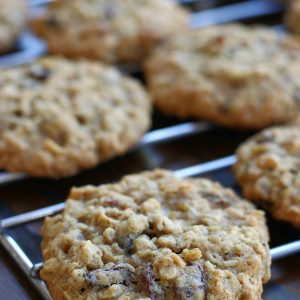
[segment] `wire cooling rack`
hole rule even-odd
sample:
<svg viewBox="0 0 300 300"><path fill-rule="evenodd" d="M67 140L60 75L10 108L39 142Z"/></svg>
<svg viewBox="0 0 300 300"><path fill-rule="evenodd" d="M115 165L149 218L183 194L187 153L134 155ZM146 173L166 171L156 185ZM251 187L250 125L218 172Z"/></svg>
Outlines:
<svg viewBox="0 0 300 300"><path fill-rule="evenodd" d="M270 0L253 0L243 1L225 0L221 1L203 0L198 1L192 0L180 0L182 4L195 8L206 8L192 14L190 22L192 27L198 27L235 21L242 21L249 22L263 18L264 23L269 23L268 18L283 12L284 8L280 2L274 2ZM44 299L51 299L45 283L39 278L39 271L42 266L42 262L34 262L27 254L20 243L16 240L11 232L12 229L23 226L43 220L46 216L50 216L58 213L62 211L64 207L64 202L50 206L0 220L0 243L7 251L39 292ZM203 133L212 131L215 127L209 123L203 122L186 122L184 123L155 130L145 134L141 140L132 151L147 147L155 144L168 142L172 140L176 141L185 137L195 134ZM23 47L27 52L27 54L21 51L0 58L0 67L7 67L27 62L43 54L46 50L44 44L33 37L29 34ZM236 160L236 156L232 155L199 164L175 170L176 176L182 178L202 175L208 173L213 173L232 166ZM293 254L300 251L300 239L292 242L275 247L271 249L271 253L273 261ZM13 174L5 172L0 172L0 185L2 185L25 179L27 176L23 174ZM38 5L52 1L42 0L31 0L30 5ZM272 21L270 22L276 29L282 29L281 25ZM216 7L207 9L207 7L215 6Z"/></svg>
<svg viewBox="0 0 300 300"><path fill-rule="evenodd" d="M29 223L38 221L44 218L58 213L62 211L64 207L64 203L60 203L51 206L4 219L0 223L0 242L2 245L8 252L40 293L44 299L51 299L45 283L39 278L39 271L42 266L42 262L36 263L32 262L21 247L7 230L19 226L23 226ZM211 129L209 125L205 123L186 123L181 125L154 131L146 134L140 143L138 147L146 147L147 145L161 142L165 142L174 138L178 139L186 135L193 134L197 132L206 131ZM201 175L205 173L218 171L218 170L232 166L237 158L233 155L181 169L174 171L175 175L180 178L184 178L188 177ZM293 254L300 251L300 240L285 244L271 249L272 261L276 260ZM177 130L178 128L182 130L181 134L177 136Z"/></svg>

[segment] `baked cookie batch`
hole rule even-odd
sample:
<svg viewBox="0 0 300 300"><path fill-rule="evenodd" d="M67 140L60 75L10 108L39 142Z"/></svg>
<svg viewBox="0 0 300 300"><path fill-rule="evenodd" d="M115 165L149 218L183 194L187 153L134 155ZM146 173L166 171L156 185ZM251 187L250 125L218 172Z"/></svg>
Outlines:
<svg viewBox="0 0 300 300"><path fill-rule="evenodd" d="M49 55L25 65L0 70L0 168L13 172L24 172L37 177L61 178L75 175L126 152L135 145L151 125L152 105L163 113L181 118L195 118L237 129L263 129L240 146L237 151L237 162L232 169L243 191L244 199L218 184L206 179L179 179L170 171L158 170L126 176L116 183L72 189L62 213L46 219L42 229L42 248L45 261L41 274L54 300L77 299L95 299L128 300L140 299L221 300L261 300L264 285L270 278L270 257L268 231L264 212L245 199L253 201L270 211L274 218L289 222L300 229L300 76L300 38L288 33L281 35L267 27L233 24L192 30L188 27L189 13L172 0L59 0L50 4L44 13L29 22L33 31L48 42ZM25 2L20 0L0 1L0 53L6 53L13 50L26 22L27 14ZM133 62L145 71L145 87L135 79L121 73L116 65ZM286 23L294 33L299 33L300 1L294 0L289 5Z"/></svg>

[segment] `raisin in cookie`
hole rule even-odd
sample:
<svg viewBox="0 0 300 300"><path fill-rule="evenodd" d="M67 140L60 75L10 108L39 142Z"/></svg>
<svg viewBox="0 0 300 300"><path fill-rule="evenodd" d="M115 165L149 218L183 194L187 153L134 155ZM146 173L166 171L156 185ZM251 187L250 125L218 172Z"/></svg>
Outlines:
<svg viewBox="0 0 300 300"><path fill-rule="evenodd" d="M281 37L270 29L261 27L248 27L235 24L220 27L216 26L192 31L172 38L160 48L156 52L147 62L145 66L148 84L156 106L165 113L182 117L194 117L206 119L223 125L242 129L261 128L273 123L288 121L300 112L300 48L300 41L287 36Z"/></svg>
<svg viewBox="0 0 300 300"><path fill-rule="evenodd" d="M70 61L65 59L52 57L43 59L28 65L2 70L0 76L0 167L15 172L27 172L34 176L61 177L73 175L83 169L90 168L103 161L123 153L131 147L149 127L151 110L149 97L138 82L120 74L116 69L104 66L100 63L81 61Z"/></svg>
<svg viewBox="0 0 300 300"><path fill-rule="evenodd" d="M242 188L245 197L258 202L265 206L273 215L276 219L287 221L300 228L300 130L300 125L288 125L270 128L265 130L251 138L239 147L237 154L237 162L234 168L235 175Z"/></svg>
<svg viewBox="0 0 300 300"><path fill-rule="evenodd" d="M177 299L196 300L206 299L223 300L257 300L261 299L262 285L270 278L270 257L268 245L268 234L263 211L258 210L250 203L240 198L230 190L206 179L178 179L171 172L160 170L125 176L119 183L97 186L89 186L72 189L63 213L46 219L42 229L43 240L42 247L45 260L41 275L46 282L54 300L63 299L118 299L122 300L147 299L160 299L173 300Z"/></svg>
<svg viewBox="0 0 300 300"><path fill-rule="evenodd" d="M170 35L176 32L181 32L187 28L188 20L188 16L186 12L171 0L81 0L61 0L50 4L49 8L45 15L37 19L33 23L33 27L36 33L43 37L47 40L50 53L60 54L70 57L85 57L95 59L100 59L108 63L125 62L136 62L144 58L153 48L158 43Z"/></svg>
<svg viewBox="0 0 300 300"><path fill-rule="evenodd" d="M0 0L0 53L4 53L10 50L12 50L16 43L16 41L24 26L26 21L26 9L25 0Z"/></svg>

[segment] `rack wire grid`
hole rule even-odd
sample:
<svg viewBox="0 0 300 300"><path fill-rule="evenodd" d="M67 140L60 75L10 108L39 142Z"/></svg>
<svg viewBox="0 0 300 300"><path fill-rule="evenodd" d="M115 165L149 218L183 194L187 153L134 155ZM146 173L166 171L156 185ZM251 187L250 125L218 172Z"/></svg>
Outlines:
<svg viewBox="0 0 300 300"><path fill-rule="evenodd" d="M198 1L192 0L181 0L181 4L196 8L206 8L192 14L190 22L192 27L200 27L215 24L237 21L243 21L256 20L262 17L264 20L270 16L282 13L284 9L283 5L279 2L274 2L270 0L253 0L241 1L225 0L221 1L203 0ZM64 203L59 203L54 205L22 214L6 218L0 221L0 243L8 252L17 264L29 279L44 299L51 299L45 283L39 278L39 271L42 266L42 262L35 263L26 254L20 243L18 243L11 233L12 228L40 221L44 218L58 213L62 211L64 207ZM137 146L132 151L149 146L153 144L164 143L174 140L178 140L191 135L207 132L214 130L215 126L206 122L186 122L176 125L151 131L145 134ZM216 172L222 169L229 168L235 163L236 159L234 155L228 156L188 167L175 170L175 175L181 178L203 175L203 174ZM37 44L30 34L29 39L28 48L38 48L34 51L30 50L30 55L25 55L21 53L14 53L6 56L0 59L0 67L7 67L25 63L41 55L45 52L45 47ZM288 256L300 251L300 240L296 240L273 248L271 250L272 259L275 260ZM27 177L25 174L13 174L6 172L0 172L0 185L9 184L23 179ZM40 5L51 1L47 0L32 0L28 3L32 6ZM274 23L274 30L283 29L282 25Z"/></svg>

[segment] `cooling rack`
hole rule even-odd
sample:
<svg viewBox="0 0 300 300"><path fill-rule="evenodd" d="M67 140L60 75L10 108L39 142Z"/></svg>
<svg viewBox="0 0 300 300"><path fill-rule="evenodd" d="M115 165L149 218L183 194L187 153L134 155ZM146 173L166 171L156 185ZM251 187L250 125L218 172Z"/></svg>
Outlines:
<svg viewBox="0 0 300 300"><path fill-rule="evenodd" d="M283 29L278 17L284 10L283 5L279 2L268 0L251 0L243 1L225 0L221 1L203 0L198 1L192 0L180 0L182 4L198 10L192 14L190 22L192 27L198 27L235 21L252 22L262 21L265 23L273 25L275 29ZM40 294L45 299L51 299L46 286L39 276L39 271L43 265L40 260L32 259L23 248L22 243L13 235L13 230L17 228L23 228L31 224L39 223L47 216L53 215L62 211L64 207L64 203L59 203L54 205L6 218L0 221L0 243L4 247ZM209 133L215 130L216 127L206 122L185 122L153 130L145 134L141 140L131 152L139 151L141 149L147 149L162 143L178 142L190 136ZM203 175L212 176L222 170L227 170L234 164L236 159L234 155L227 156L192 165L182 168L176 168L174 172L180 178ZM23 49L27 54L21 51L0 58L0 67L4 66L7 67L28 62L46 52L46 48L42 41L37 40L31 35L26 33L27 43L23 44ZM300 240L294 240L272 248L271 253L273 261L289 256L300 251ZM26 180L27 176L23 174L13 174L5 172L0 172L0 185L8 184L12 185L18 181ZM32 0L28 3L33 6L42 4L52 1L42 0Z"/></svg>
<svg viewBox="0 0 300 300"><path fill-rule="evenodd" d="M64 207L64 203L59 203L57 204L40 209L1 220L0 225L0 242L28 277L32 283L40 293L44 299L51 299L46 286L39 276L39 271L42 266L42 262L33 263L13 237L6 230L19 226L23 226L29 223L39 221L47 216L50 216L58 213L62 211ZM194 134L212 129L209 124L203 123L186 123L181 125L172 127L165 129L153 131L145 135L138 147L145 147L148 145L168 141L172 139L179 139L188 134ZM235 162L236 159L234 155L225 157L174 171L175 175L180 178L184 178L194 176L198 176L206 173L213 172L232 166ZM275 247L271 249L272 261L291 255L300 251L300 240ZM182 130L180 136L176 135L178 128Z"/></svg>

